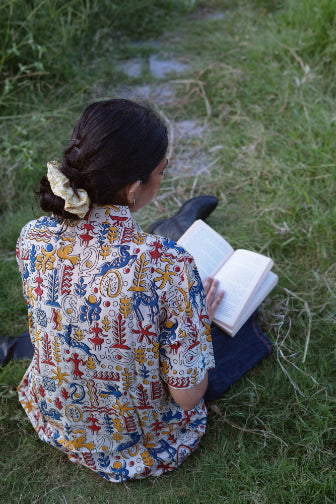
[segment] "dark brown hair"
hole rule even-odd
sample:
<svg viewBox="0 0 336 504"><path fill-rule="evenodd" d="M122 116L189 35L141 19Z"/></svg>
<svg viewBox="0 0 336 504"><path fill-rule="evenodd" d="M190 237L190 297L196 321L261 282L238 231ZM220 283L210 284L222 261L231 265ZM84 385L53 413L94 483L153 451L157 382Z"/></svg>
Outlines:
<svg viewBox="0 0 336 504"><path fill-rule="evenodd" d="M126 99L112 99L93 103L86 108L77 122L70 141L64 152L61 167L62 173L69 178L72 189L77 193L77 189L81 188L86 190L92 202L102 205L116 203L115 199L118 191L126 185L140 179L144 184L148 181L152 172L165 156L168 145L168 138L167 129L159 117L146 107ZM74 219L78 217L64 210L64 200L52 193L48 179L45 175L41 180L39 189L40 205L43 210L53 212L61 217Z"/></svg>

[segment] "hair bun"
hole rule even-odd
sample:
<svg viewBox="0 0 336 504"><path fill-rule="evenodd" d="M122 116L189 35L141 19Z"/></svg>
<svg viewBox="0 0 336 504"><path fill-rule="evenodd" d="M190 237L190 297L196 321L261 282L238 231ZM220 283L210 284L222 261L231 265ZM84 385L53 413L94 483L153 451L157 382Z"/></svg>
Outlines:
<svg viewBox="0 0 336 504"><path fill-rule="evenodd" d="M165 157L168 145L168 136L166 127L159 117L146 107L125 99L112 99L93 103L86 108L77 122L67 146L64 152L60 171L69 179L70 185L76 195L80 189L84 189L92 202L100 205L115 204L128 204L120 195L120 190L128 184L141 179L145 185L150 178L152 172Z"/></svg>
<svg viewBox="0 0 336 504"><path fill-rule="evenodd" d="M56 195L52 192L50 184L47 176L43 176L40 180L38 193L39 197L40 206L43 210L47 212L51 212L57 215L67 219L78 219L78 216L64 210L65 203L64 199Z"/></svg>

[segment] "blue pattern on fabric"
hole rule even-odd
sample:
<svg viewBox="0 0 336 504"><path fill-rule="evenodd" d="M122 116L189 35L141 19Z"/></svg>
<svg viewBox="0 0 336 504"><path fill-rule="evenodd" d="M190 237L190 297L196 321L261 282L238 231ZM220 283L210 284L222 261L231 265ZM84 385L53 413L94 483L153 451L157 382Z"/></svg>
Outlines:
<svg viewBox="0 0 336 504"><path fill-rule="evenodd" d="M18 389L20 402L41 439L66 453L71 461L82 464L110 481L118 482L160 474L175 468L197 447L205 431L207 413L203 400L191 411L183 411L171 397L168 387L189 389L202 381L208 369L214 366L210 327L204 293L193 258L173 241L144 233L132 218L128 207L94 205L84 219L70 224L54 217L43 217L26 225L21 232L17 247L17 256L29 312L30 337L35 349L34 357Z"/></svg>

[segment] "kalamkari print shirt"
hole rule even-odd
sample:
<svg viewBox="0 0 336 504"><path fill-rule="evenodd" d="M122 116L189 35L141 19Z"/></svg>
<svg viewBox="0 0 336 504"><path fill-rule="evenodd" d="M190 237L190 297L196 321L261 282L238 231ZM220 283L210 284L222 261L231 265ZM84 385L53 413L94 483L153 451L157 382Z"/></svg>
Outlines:
<svg viewBox="0 0 336 504"><path fill-rule="evenodd" d="M132 218L128 206L94 206L83 219L74 222L52 217L42 217L27 224L21 232L17 245L17 257L27 303L30 335L35 351L32 361L18 389L20 401L40 439L66 453L71 461L82 464L113 482L159 475L176 467L197 447L205 431L207 414L203 399L195 409L184 411L172 398L167 385L186 390L202 382L207 370L214 366L210 327L204 291L193 258L173 241L143 232Z"/></svg>

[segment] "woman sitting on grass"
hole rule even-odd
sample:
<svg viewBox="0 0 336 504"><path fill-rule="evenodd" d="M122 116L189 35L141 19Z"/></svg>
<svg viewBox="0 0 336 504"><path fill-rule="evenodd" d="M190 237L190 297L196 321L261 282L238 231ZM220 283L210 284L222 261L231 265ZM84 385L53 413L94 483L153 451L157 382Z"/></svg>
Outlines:
<svg viewBox="0 0 336 504"><path fill-rule="evenodd" d="M40 204L43 210L53 212L52 217L42 217L29 223L23 228L18 241L17 254L28 310L30 334L35 350L32 361L18 389L20 400L34 428L42 440L65 452L71 461L82 464L114 482L160 474L175 468L196 449L205 431L207 413L203 398L208 382L207 370L214 367L210 330L210 322L223 293L216 294L216 283L210 278L204 290L192 257L172 240L143 233L131 215L154 199L159 189L167 163L166 154L168 143L166 126L150 110L128 100L110 100L91 104L83 113L75 127L61 164L48 163L48 175L40 181Z"/></svg>
<svg viewBox="0 0 336 504"><path fill-rule="evenodd" d="M159 475L176 467L196 449L205 432L207 413L203 397L211 401L271 351L271 343L258 327L255 313L233 339L210 323L224 292L217 293L217 283L209 277L203 286L192 257L172 239L142 232L131 215L154 199L159 189L167 162L166 156L168 141L166 128L159 118L146 108L128 100L110 100L91 104L84 111L76 125L61 164L48 163L48 174L40 181L40 203L43 210L52 212L52 217L42 217L27 224L23 229L18 240L17 255L28 307L29 330L34 349L32 361L18 389L21 403L40 439L66 453L70 460L88 467L110 481L116 482ZM193 198L183 207L189 216L198 218ZM178 220L186 217L180 210L167 226L171 231Z"/></svg>

